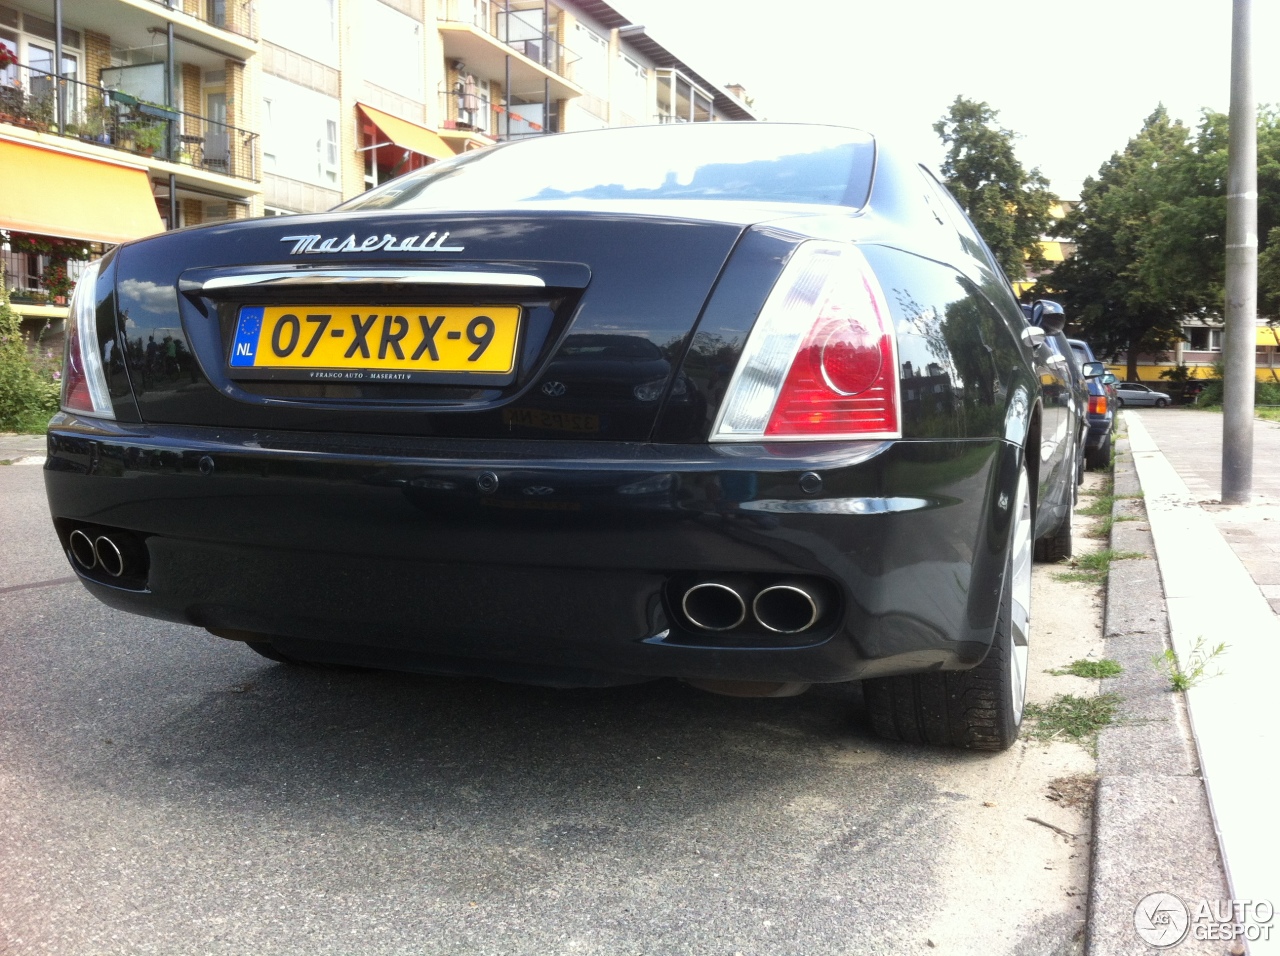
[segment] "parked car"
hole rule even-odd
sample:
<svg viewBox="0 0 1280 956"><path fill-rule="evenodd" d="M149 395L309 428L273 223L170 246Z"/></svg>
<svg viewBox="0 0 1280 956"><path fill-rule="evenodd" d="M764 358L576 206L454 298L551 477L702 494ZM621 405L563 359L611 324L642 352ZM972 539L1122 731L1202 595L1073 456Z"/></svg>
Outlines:
<svg viewBox="0 0 1280 956"><path fill-rule="evenodd" d="M1116 399L1118 405L1166 407L1170 404L1170 396L1166 393L1154 390L1144 384L1133 382L1121 382L1116 385L1117 392Z"/></svg>
<svg viewBox="0 0 1280 956"><path fill-rule="evenodd" d="M1114 387L1105 384L1106 372L1103 366L1103 374L1085 377L1088 390L1087 417L1087 435L1085 443L1085 463L1090 470L1097 470L1110 466L1115 400ZM1094 362L1100 366L1088 342L1072 338L1069 342L1082 371L1088 370Z"/></svg>
<svg viewBox="0 0 1280 956"><path fill-rule="evenodd" d="M206 628L280 662L320 661L581 687L671 676L723 693L781 695L821 682L862 680L873 726L888 738L996 750L1017 736L1027 683L1032 542L1070 522L1076 459L1062 364L1046 340L1063 327L1059 310L1028 326L1004 274L958 205L926 169L858 130L822 126L712 123L557 134L467 153L388 182L328 213L205 225L122 245L86 270L75 291L61 411L50 424L46 484L53 521L76 575L112 608ZM148 362L159 329L182 348L189 365Z"/></svg>

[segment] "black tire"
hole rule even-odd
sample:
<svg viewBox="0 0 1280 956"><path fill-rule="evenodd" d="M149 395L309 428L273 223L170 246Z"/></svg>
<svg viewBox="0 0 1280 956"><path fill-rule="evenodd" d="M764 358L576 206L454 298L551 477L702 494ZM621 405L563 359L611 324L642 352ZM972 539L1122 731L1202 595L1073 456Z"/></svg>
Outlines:
<svg viewBox="0 0 1280 956"><path fill-rule="evenodd" d="M1124 400L1118 394L1115 399L1115 403L1117 407L1124 408L1125 404Z"/></svg>
<svg viewBox="0 0 1280 956"><path fill-rule="evenodd" d="M905 676L864 680L864 697L873 728L878 735L896 741L990 751L1004 751L1017 739L1025 703L1031 575L1031 520L1029 484L1024 466L1021 472L1014 513L1015 521L1006 565L1002 599L990 651L981 663L968 671L941 671Z"/></svg>
<svg viewBox="0 0 1280 956"><path fill-rule="evenodd" d="M1086 463L1088 468L1092 470L1103 470L1110 466L1112 442L1112 436L1109 431L1104 442L1096 448L1086 453Z"/></svg>
<svg viewBox="0 0 1280 956"><path fill-rule="evenodd" d="M1057 530L1050 535L1036 540L1034 550L1035 561L1041 563L1055 563L1070 558L1073 553L1073 541L1071 525L1071 511L1067 512Z"/></svg>
<svg viewBox="0 0 1280 956"><path fill-rule="evenodd" d="M1157 399L1155 402L1155 407L1159 408L1163 408L1168 405L1168 401L1164 399Z"/></svg>

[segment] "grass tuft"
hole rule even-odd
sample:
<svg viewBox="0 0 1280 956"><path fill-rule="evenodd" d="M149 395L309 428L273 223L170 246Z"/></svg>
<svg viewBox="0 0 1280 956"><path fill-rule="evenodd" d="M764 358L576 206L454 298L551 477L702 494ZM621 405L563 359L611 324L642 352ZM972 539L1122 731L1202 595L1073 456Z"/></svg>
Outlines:
<svg viewBox="0 0 1280 956"><path fill-rule="evenodd" d="M1114 720L1119 697L1110 693L1092 697L1081 697L1074 695L1056 695L1048 704L1027 704L1024 715L1030 720L1030 726L1024 725L1023 733L1028 739L1040 741L1067 738L1077 741L1087 741Z"/></svg>
<svg viewBox="0 0 1280 956"><path fill-rule="evenodd" d="M1060 581L1100 584L1105 582L1112 562L1118 560L1146 558L1141 552L1129 551L1117 551L1107 548L1080 555L1072 560L1071 565L1072 570L1054 575Z"/></svg>
<svg viewBox="0 0 1280 956"><path fill-rule="evenodd" d="M1064 669L1051 669L1046 672L1055 676L1073 676L1097 679L1114 677L1121 673L1123 669L1117 661L1110 659L1091 660L1083 659L1077 659Z"/></svg>
<svg viewBox="0 0 1280 956"><path fill-rule="evenodd" d="M1205 649L1203 636L1197 638L1185 665L1179 661L1175 651L1171 648L1153 656L1152 661L1154 666L1168 677L1173 691L1186 691L1203 681L1224 673L1215 663L1221 659L1228 647L1224 641L1211 649ZM1210 674L1208 670L1210 664L1215 664L1215 670Z"/></svg>

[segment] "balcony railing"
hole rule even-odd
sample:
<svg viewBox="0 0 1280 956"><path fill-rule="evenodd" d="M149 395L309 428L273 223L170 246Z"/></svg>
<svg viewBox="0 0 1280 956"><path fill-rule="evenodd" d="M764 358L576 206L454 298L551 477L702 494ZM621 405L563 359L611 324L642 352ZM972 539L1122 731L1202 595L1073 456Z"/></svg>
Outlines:
<svg viewBox="0 0 1280 956"><path fill-rule="evenodd" d="M235 22L234 12L236 7L241 4L243 0L174 0L152 0L156 4L172 11L184 14L209 25L251 39L257 39L250 16L243 25ZM246 13L251 14L252 6L244 3Z"/></svg>
<svg viewBox="0 0 1280 956"><path fill-rule="evenodd" d="M498 129L497 122L498 111L494 109L487 95L473 94L468 96L462 91L440 93L444 129L477 133L496 138Z"/></svg>
<svg viewBox="0 0 1280 956"><path fill-rule="evenodd" d="M0 272L13 304L18 305L65 305L65 296L56 296L45 288L44 271L49 264L48 258L27 253L12 252L8 248L0 247ZM67 260L65 264L68 278L73 282L79 278L88 261ZM106 247L95 245L90 247L100 254Z"/></svg>
<svg viewBox="0 0 1280 956"><path fill-rule="evenodd" d="M501 141L517 139L559 131L558 117L553 109L549 124L543 118L543 104L513 104L508 107L501 103L494 103L486 96L475 94L470 97L458 92L441 93L445 129L479 133Z"/></svg>
<svg viewBox="0 0 1280 956"><path fill-rule="evenodd" d="M439 19L445 22L468 24L497 39L512 49L566 79L568 64L578 58L546 30L542 22L542 10L507 10L501 0L445 0Z"/></svg>
<svg viewBox="0 0 1280 956"><path fill-rule="evenodd" d="M14 68L0 75L0 122L58 134L62 135L120 151L187 164L207 171L253 181L258 181L254 143L257 134L201 116L142 101L126 93L106 90L21 65L17 79L11 76Z"/></svg>

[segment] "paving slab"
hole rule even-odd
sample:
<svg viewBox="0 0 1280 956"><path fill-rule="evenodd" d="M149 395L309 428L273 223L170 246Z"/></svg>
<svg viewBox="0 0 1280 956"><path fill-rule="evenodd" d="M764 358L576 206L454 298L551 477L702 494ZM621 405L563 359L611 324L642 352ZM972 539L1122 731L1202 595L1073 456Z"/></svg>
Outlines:
<svg viewBox="0 0 1280 956"><path fill-rule="evenodd" d="M1254 434L1255 489L1260 493L1249 505L1227 509L1187 485L1182 473L1198 478L1197 484L1211 483L1221 456L1221 419L1195 412L1158 414L1128 410L1124 414L1158 556L1168 615L1171 645L1186 669L1203 662L1205 675L1186 692L1189 719L1233 899L1280 901L1280 831L1276 827L1273 755L1280 747L1280 709L1274 687L1280 668L1280 619L1271 600L1262 592L1270 562L1241 560L1226 539L1280 542L1280 524L1273 519L1274 502L1268 496L1280 490L1280 429L1259 422ZM1273 929L1272 938L1250 944L1253 956L1280 953L1280 937ZM1223 535L1219 522L1238 532L1246 527L1253 535Z"/></svg>

